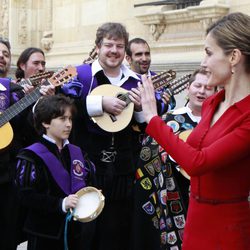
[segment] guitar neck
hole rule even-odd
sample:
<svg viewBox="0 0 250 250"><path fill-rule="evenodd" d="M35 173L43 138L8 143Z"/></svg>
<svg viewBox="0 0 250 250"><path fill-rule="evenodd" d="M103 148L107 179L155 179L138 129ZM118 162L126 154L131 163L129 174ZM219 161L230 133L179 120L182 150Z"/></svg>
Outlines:
<svg viewBox="0 0 250 250"><path fill-rule="evenodd" d="M40 91L40 86L34 90L30 93L26 95L21 99L17 102L12 105L3 112L0 116L0 127L1 127L32 104L38 100L41 96ZM48 79L44 82L43 81L43 85L51 85L56 86L54 87L60 86L66 82L67 82L75 76L77 75L77 72L75 67L69 66L56 73L53 73L53 76ZM51 74L51 72L48 73Z"/></svg>
<svg viewBox="0 0 250 250"><path fill-rule="evenodd" d="M170 71L162 72L159 74L152 76L152 80L153 86L155 90L159 90L163 87L165 86L165 87L169 86L171 81L176 78L176 72L172 70L168 70Z"/></svg>
<svg viewBox="0 0 250 250"><path fill-rule="evenodd" d="M8 122L13 118L24 110L32 104L36 102L41 96L41 94L38 87L34 91L26 95L19 101L15 103L5 110L0 116L0 127L7 123Z"/></svg>
<svg viewBox="0 0 250 250"><path fill-rule="evenodd" d="M33 75L26 79L23 78L18 81L17 84L21 86L25 86L23 85L27 84L31 86L35 86L34 87L41 85L41 81L44 79L46 79L52 77L54 73L54 71L47 71L45 72L44 72Z"/></svg>
<svg viewBox="0 0 250 250"><path fill-rule="evenodd" d="M186 74L188 75L185 75L173 81L167 89L165 89L161 95L162 96L164 92L166 92L171 96L175 95L183 91L184 90L185 90L189 83L189 80L191 76L191 74Z"/></svg>
<svg viewBox="0 0 250 250"><path fill-rule="evenodd" d="M32 86L33 84L31 80L29 79L21 79L17 84L21 86L25 86L23 85L27 84Z"/></svg>

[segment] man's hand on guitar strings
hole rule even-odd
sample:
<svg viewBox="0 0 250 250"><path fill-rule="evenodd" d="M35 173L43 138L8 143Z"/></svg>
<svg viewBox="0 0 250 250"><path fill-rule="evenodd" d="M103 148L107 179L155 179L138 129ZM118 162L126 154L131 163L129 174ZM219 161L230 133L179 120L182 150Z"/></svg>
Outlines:
<svg viewBox="0 0 250 250"><path fill-rule="evenodd" d="M126 102L119 99L120 98L109 96L103 96L102 101L103 110L108 113L116 116L120 114L126 106Z"/></svg>

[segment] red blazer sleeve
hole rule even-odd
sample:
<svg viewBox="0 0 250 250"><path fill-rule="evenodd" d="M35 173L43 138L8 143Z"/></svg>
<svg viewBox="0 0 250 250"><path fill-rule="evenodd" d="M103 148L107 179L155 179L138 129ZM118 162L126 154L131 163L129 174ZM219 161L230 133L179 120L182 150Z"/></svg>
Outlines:
<svg viewBox="0 0 250 250"><path fill-rule="evenodd" d="M172 129L163 122L160 117L156 116L152 118L145 131L160 144L190 176L199 176L229 165L241 160L249 156L250 148L250 114L248 111L244 116L245 118L241 125L237 127L222 137L214 140L209 146L198 149L181 140L178 136L173 133Z"/></svg>

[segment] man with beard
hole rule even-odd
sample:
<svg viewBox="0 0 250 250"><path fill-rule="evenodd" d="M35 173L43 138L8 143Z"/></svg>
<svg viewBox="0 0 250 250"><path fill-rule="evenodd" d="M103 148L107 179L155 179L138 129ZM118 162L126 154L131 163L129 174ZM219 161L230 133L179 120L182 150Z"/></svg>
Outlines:
<svg viewBox="0 0 250 250"><path fill-rule="evenodd" d="M135 158L132 145L133 144L131 124L117 132L107 132L96 125L90 117L101 117L106 113L116 116L120 114L126 106L126 102L108 93L103 93L99 95L91 95L92 91L101 86L107 87L111 85L121 87L129 92L129 98L135 104L134 113L134 117L137 122L140 122L140 99L138 95L137 85L140 78L132 71L122 64L125 56L125 49L128 43L128 34L124 26L119 23L106 23L97 29L95 44L98 57L92 64L84 64L77 67L78 74L77 79L63 87L64 93L75 98L78 106L78 118L73 124L75 125L71 142L79 146L88 153L91 160L96 165L96 184L97 188L101 189L105 197L105 204L104 209L101 214L94 222L94 228L95 232L90 249L101 250L126 250L130 249L130 238L132 213L133 189Z"/></svg>
<svg viewBox="0 0 250 250"><path fill-rule="evenodd" d="M151 57L150 48L148 44L144 39L140 38L135 38L130 40L126 49L126 59L130 66L130 69L138 74L144 74L155 75L155 73L149 70L151 63Z"/></svg>
<svg viewBox="0 0 250 250"><path fill-rule="evenodd" d="M146 40L137 37L132 39L128 42L128 46L126 48L126 59L129 64L131 70L135 72L139 76L146 74L151 77L157 74L150 70L151 60L151 54L149 45ZM165 113L169 110L174 109L176 105L176 101L173 95L171 98L165 91L165 93L161 91L156 91L155 94L157 101L157 106L158 114L161 115ZM135 152L139 153L141 149L141 145L144 134L144 126L140 126L140 128L134 125L134 140Z"/></svg>
<svg viewBox="0 0 250 250"><path fill-rule="evenodd" d="M46 64L44 52L39 48L33 47L29 47L22 52L17 61L17 68L15 74L16 78L19 79L25 78L26 79L33 75L37 74L42 73L45 71L45 66Z"/></svg>
<svg viewBox="0 0 250 250"><path fill-rule="evenodd" d="M135 72L136 74L140 76L144 74L146 74L149 76L153 76L157 74L155 72L150 70L151 60L151 55L150 48L148 44L145 39L139 38L133 38L135 39L131 39L128 43L128 45L126 48L126 59L129 64L131 70ZM172 95L171 99L170 96L165 93L161 91L156 91L157 107L158 112L159 114L163 114L169 110L174 108L176 104L175 98Z"/></svg>
<svg viewBox="0 0 250 250"><path fill-rule="evenodd" d="M11 61L10 46L9 42L7 40L0 38L0 77L3 78L7 77L9 70Z"/></svg>
<svg viewBox="0 0 250 250"><path fill-rule="evenodd" d="M27 79L31 77L32 75L36 75L45 72L45 66L46 64L44 51L39 48L33 47L28 47L22 52L17 60L17 68L15 74L17 83L21 81L23 79ZM27 146L35 142L38 138L38 136L33 126L33 115L31 111L32 107L30 107L28 112L27 110L28 119L24 121L26 123L22 126L22 130L20 134L23 137L19 139L23 141L23 143L22 141L23 146Z"/></svg>

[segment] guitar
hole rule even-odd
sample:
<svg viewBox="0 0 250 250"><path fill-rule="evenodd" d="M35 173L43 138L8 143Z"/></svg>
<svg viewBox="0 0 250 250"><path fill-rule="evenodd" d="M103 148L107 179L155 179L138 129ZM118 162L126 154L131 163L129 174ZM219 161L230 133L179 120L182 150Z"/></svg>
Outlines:
<svg viewBox="0 0 250 250"><path fill-rule="evenodd" d="M105 111L102 116L98 116L92 117L92 120L101 128L106 131L111 132L117 132L125 128L129 123L131 121L134 109L134 105L130 99L129 95L127 90L120 87L109 84L103 84L93 89L90 95L113 96L118 98L126 102L126 106L122 112L122 113L116 116L110 114ZM176 77L176 72L171 70L167 71L159 74L152 77L153 86L155 90L158 90L165 86L169 86L170 81Z"/></svg>
<svg viewBox="0 0 250 250"><path fill-rule="evenodd" d="M16 83L21 86L22 86L26 84L28 84L35 87L40 85L41 84L41 80L46 79L52 76L53 76L54 72L55 71L47 71L42 73L41 73L30 76L28 79L21 79Z"/></svg>
<svg viewBox="0 0 250 250"><path fill-rule="evenodd" d="M11 142L13 138L13 131L9 121L20 113L32 104L36 102L41 96L40 89L38 86L35 90L28 94L5 110L4 112L0 114L0 150L1 150L7 147ZM53 76L48 79L47 79L45 84L51 84L55 86L59 86L70 80L72 78L77 75L77 72L75 67L69 66L53 74Z"/></svg>
<svg viewBox="0 0 250 250"><path fill-rule="evenodd" d="M180 77L171 82L170 83L168 87L163 89L162 90L161 96L163 96L164 92L165 92L171 96L175 95L181 92L186 89L189 83L189 80L191 76L191 74L187 74L185 75Z"/></svg>
<svg viewBox="0 0 250 250"><path fill-rule="evenodd" d="M90 64L95 60L97 56L96 47L94 47L89 54L89 57L83 61L83 64Z"/></svg>

